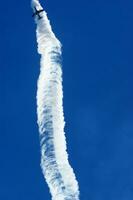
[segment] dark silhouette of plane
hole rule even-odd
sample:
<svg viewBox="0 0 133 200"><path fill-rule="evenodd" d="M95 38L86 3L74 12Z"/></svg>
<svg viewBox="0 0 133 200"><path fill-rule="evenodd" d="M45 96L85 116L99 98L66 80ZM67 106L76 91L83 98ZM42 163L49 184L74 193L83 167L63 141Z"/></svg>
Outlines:
<svg viewBox="0 0 133 200"><path fill-rule="evenodd" d="M39 10L36 9L36 7L34 7L35 11L32 16L33 17L38 16L39 21L42 17L41 18L40 13L44 11L43 9Z"/></svg>

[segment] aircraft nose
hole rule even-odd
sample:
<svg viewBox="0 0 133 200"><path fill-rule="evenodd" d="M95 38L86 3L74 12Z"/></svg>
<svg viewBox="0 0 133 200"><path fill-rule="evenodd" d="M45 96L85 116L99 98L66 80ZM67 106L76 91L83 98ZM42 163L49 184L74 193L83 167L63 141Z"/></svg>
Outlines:
<svg viewBox="0 0 133 200"><path fill-rule="evenodd" d="M42 8L38 0L31 0L31 6L34 12L35 8L39 9L43 9Z"/></svg>

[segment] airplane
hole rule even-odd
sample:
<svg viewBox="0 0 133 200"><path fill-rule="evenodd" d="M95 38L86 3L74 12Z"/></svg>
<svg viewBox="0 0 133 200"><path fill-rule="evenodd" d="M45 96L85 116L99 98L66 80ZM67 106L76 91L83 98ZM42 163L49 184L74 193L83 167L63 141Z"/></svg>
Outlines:
<svg viewBox="0 0 133 200"><path fill-rule="evenodd" d="M33 17L38 16L39 21L42 17L38 14L44 11L43 9L39 10L38 11L36 7L34 7L35 11L32 16Z"/></svg>

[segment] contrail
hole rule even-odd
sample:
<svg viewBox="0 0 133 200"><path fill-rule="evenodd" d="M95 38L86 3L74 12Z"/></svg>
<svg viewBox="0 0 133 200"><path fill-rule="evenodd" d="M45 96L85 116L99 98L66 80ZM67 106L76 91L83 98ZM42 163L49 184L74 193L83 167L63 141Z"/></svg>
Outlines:
<svg viewBox="0 0 133 200"><path fill-rule="evenodd" d="M38 81L37 98L37 111L39 130L40 135L41 153L41 167L45 178L50 190L52 196L52 200L79 200L79 193L78 184L75 177L73 170L70 166L68 160L68 156L66 150L66 143L64 129L65 121L64 123L64 118L62 100L63 96L62 87L62 80L61 57L61 44L52 31L46 12L40 10L43 10L38 0L32 0L32 7L34 12L36 12L34 15L35 21L37 25L37 29L36 31L38 47L38 53L41 54L40 69L40 73ZM38 14L37 11L42 11Z"/></svg>

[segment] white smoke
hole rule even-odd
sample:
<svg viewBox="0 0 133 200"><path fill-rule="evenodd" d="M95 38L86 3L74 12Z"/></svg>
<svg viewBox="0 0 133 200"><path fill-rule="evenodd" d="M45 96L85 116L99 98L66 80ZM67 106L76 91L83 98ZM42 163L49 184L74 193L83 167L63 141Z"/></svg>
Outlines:
<svg viewBox="0 0 133 200"><path fill-rule="evenodd" d="M73 170L70 166L68 160L68 156L66 150L66 143L64 129L64 119L62 101L63 96L62 87L62 80L61 57L61 44L52 31L50 24L45 11L39 13L41 20L36 14L35 21L37 25L37 29L36 31L38 47L38 53L41 54L40 69L40 73L38 82L37 99L37 110L39 130L40 134L41 154L41 167L52 196L52 200L79 200L79 195L78 184L75 177ZM38 0L32 0L32 4L33 12L35 8L38 10L42 9L42 8Z"/></svg>

